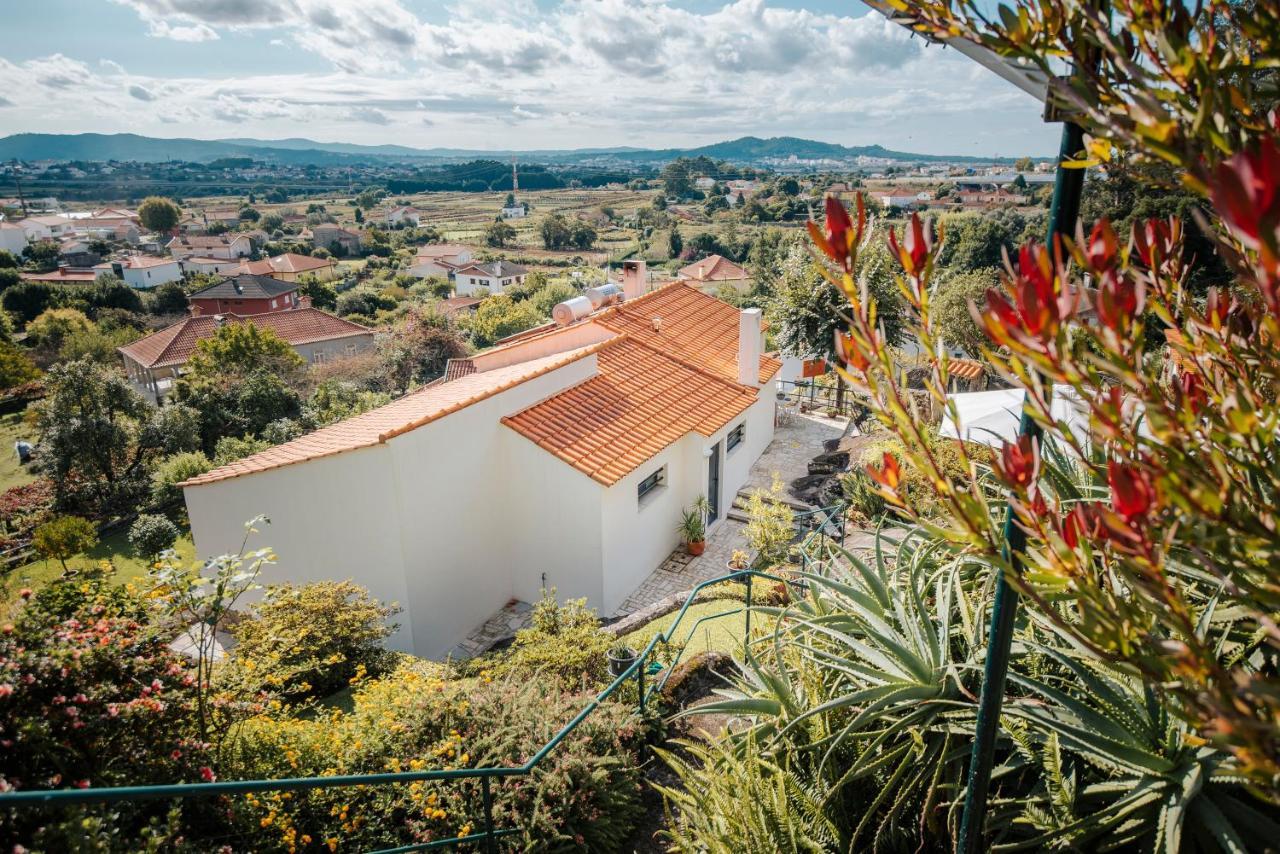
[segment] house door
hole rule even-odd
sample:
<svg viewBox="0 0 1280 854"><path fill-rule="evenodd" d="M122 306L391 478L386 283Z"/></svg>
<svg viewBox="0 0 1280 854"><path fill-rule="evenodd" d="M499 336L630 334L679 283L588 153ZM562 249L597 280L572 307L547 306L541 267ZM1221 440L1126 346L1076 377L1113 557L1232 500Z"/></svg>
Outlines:
<svg viewBox="0 0 1280 854"><path fill-rule="evenodd" d="M720 471L721 445L718 443L712 447L708 462L707 496L710 507L708 515L708 525L718 519L720 511Z"/></svg>

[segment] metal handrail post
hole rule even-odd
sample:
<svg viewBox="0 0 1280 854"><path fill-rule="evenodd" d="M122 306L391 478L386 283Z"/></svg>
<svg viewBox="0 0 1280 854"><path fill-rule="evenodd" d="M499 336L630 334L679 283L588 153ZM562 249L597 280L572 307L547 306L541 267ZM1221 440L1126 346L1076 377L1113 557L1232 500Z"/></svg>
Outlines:
<svg viewBox="0 0 1280 854"><path fill-rule="evenodd" d="M958 854L976 854L982 849L984 824L1000 717L1005 691L1014 626L1020 596L1001 573L996 582L982 683L957 850ZM1063 129L1047 233L1048 250L1053 253L1058 235L1069 236L1079 215L1085 169L1064 167L1063 162L1072 158L1083 148L1083 129L1073 122L1065 122ZM1021 574L1027 534L1017 522L1013 506L1010 502L1006 507L1003 531L1003 556L1014 574ZM1024 392L1024 404L1019 426L1019 436L1027 436L1038 441L1042 433L1041 426L1029 415Z"/></svg>
<svg viewBox="0 0 1280 854"><path fill-rule="evenodd" d="M490 784L490 777L482 777L482 796L485 830L485 849L488 854L494 854L496 847L494 841L494 830L492 812L492 800Z"/></svg>

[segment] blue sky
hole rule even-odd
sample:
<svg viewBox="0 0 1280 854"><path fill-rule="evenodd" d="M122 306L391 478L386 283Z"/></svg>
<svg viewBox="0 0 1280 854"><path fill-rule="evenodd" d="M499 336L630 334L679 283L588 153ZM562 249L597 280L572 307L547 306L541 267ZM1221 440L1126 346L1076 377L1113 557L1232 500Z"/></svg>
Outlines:
<svg viewBox="0 0 1280 854"><path fill-rule="evenodd" d="M872 143L914 152L994 155L1047 154L1055 150L1056 130L1041 122L1037 103L951 52L925 46L855 2L817 0L471 0L45 0L6 3L6 28L0 36L0 132L133 132L166 137L307 137L329 141L502 149L696 145L744 135L794 135L856 145Z"/></svg>

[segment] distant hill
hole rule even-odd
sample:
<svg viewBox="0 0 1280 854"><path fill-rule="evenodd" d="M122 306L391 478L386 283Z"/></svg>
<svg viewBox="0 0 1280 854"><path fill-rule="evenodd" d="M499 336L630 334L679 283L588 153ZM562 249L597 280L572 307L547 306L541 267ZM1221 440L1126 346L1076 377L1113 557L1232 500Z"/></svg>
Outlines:
<svg viewBox="0 0 1280 854"><path fill-rule="evenodd" d="M436 161L477 158L519 158L528 162L570 163L589 158L605 158L634 163L659 163L683 156L701 156L747 165L774 158L845 159L861 155L905 161L1012 162L1011 158L996 159L967 156L923 155L889 150L877 145L854 147L792 137L757 138L749 136L699 147L655 150L629 147L520 151L491 151L445 148L420 149L399 145L367 145L319 142L303 138L268 140L249 138L202 140L190 138L161 139L133 134L49 134L22 133L0 138L0 160L128 161L157 162L172 160L206 162L225 157L249 157L266 162L327 165L360 161L418 159Z"/></svg>

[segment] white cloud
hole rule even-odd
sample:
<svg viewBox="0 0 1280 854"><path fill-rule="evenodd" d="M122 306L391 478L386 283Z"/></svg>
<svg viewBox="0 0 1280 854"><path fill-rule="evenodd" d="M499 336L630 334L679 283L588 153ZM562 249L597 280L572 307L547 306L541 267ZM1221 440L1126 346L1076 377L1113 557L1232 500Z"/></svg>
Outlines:
<svg viewBox="0 0 1280 854"><path fill-rule="evenodd" d="M744 135L807 135L853 145L878 142L890 147L933 152L971 153L974 139L988 151L1051 151L1053 134L1039 125L1037 105L950 51L931 48L873 13L859 17L777 7L768 0L730 0L717 8L693 11L668 0L560 0L550 7L527 0L466 0L448 8L447 24L421 18L396 0L114 0L135 10L148 34L170 39L233 41L251 31L273 44L293 45L329 62L332 71L259 74L250 59L234 77L221 67L205 76L196 60L172 75L139 76L108 60L91 67L59 53L17 64L0 59L0 88L15 104L5 118L45 129L127 129L146 133L145 124L190 125L189 135L210 136L209 123L237 125L241 133L268 136L304 135L365 142L395 142L485 148L512 147L511 125L519 123L521 147L696 144ZM156 104L141 112L137 99Z"/></svg>

